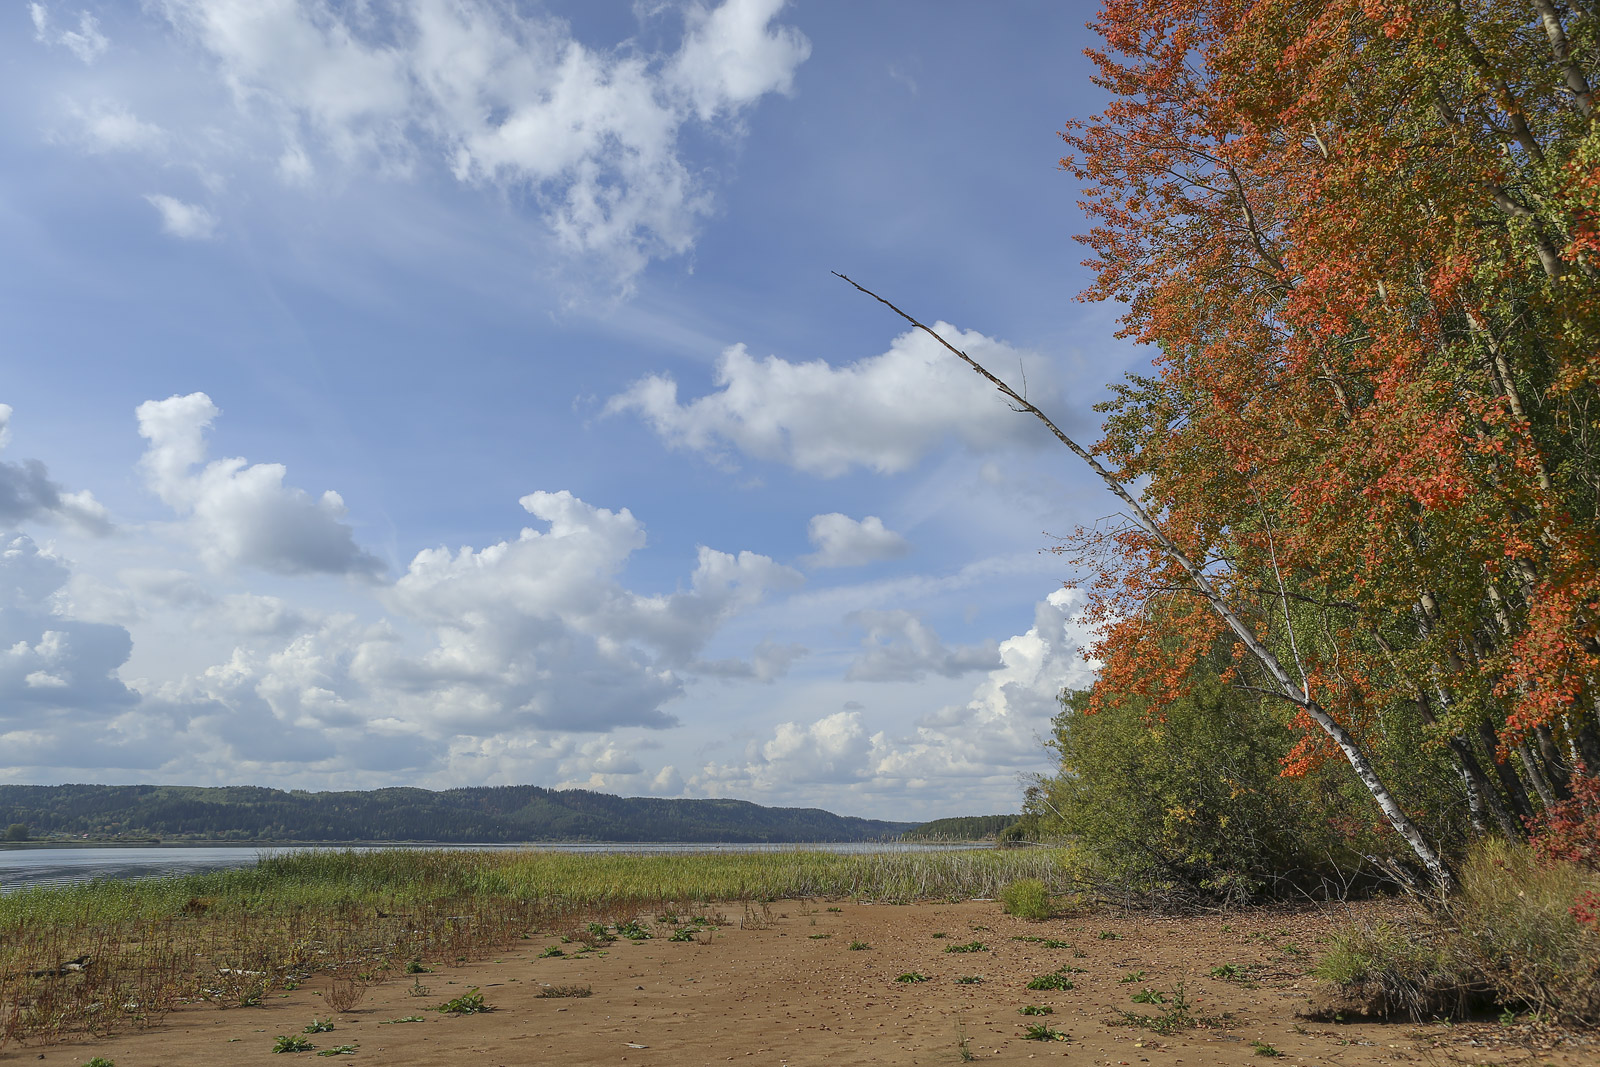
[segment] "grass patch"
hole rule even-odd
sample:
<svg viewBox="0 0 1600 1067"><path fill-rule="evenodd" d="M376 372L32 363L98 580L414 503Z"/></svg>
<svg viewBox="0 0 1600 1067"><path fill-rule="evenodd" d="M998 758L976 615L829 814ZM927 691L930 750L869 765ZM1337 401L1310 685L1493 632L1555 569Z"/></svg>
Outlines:
<svg viewBox="0 0 1600 1067"><path fill-rule="evenodd" d="M1227 963L1214 968L1209 973L1211 977L1227 981L1243 981L1246 977L1245 969L1231 963Z"/></svg>
<svg viewBox="0 0 1600 1067"><path fill-rule="evenodd" d="M1165 1010L1155 1015L1146 1015L1123 1011L1121 1015L1126 1024L1151 1030L1165 1036L1184 1030L1218 1025L1219 1020L1195 1013L1188 999L1184 983L1180 982L1170 996L1157 991L1145 990L1133 997L1136 1002L1158 1005L1166 1004Z"/></svg>
<svg viewBox="0 0 1600 1067"><path fill-rule="evenodd" d="M921 983L931 981L930 977L919 972L913 971L902 973L893 980L900 983Z"/></svg>
<svg viewBox="0 0 1600 1067"><path fill-rule="evenodd" d="M1250 1044L1254 1051L1255 1055L1265 1057L1280 1057L1284 1054L1275 1047L1268 1043L1258 1040L1253 1040Z"/></svg>
<svg viewBox="0 0 1600 1067"><path fill-rule="evenodd" d="M317 1052L317 1056L322 1057L328 1057L344 1055L352 1055L356 1053L359 1047L357 1044L344 1044L328 1048Z"/></svg>
<svg viewBox="0 0 1600 1067"><path fill-rule="evenodd" d="M869 950L871 947L869 943L858 940L853 940L848 944L848 949L852 951L860 951Z"/></svg>
<svg viewBox="0 0 1600 1067"><path fill-rule="evenodd" d="M1058 971L1036 976L1027 983L1026 988L1030 990L1070 990L1075 988L1073 981L1064 973Z"/></svg>
<svg viewBox="0 0 1600 1067"><path fill-rule="evenodd" d="M1038 878L1021 878L1006 884L1002 894L1004 913L1027 919L1040 920L1049 918L1051 914L1049 889L1043 880Z"/></svg>
<svg viewBox="0 0 1600 1067"><path fill-rule="evenodd" d="M970 985L977 984L981 984L983 980L982 976L972 975L958 976L955 980L956 984Z"/></svg>

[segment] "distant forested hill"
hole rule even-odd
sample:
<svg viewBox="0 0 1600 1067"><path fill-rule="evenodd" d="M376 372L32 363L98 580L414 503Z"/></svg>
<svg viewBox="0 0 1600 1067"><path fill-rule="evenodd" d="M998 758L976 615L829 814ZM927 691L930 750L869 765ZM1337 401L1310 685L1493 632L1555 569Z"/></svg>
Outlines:
<svg viewBox="0 0 1600 1067"><path fill-rule="evenodd" d="M919 841L926 840L973 841L996 837L1021 819L1021 815L991 815L947 818L916 825L902 834L902 839Z"/></svg>
<svg viewBox="0 0 1600 1067"><path fill-rule="evenodd" d="M627 798L582 790L557 791L533 786L465 788L437 792L418 788L396 788L357 792L287 792L259 787L113 786L87 785L36 786L0 785L0 827L21 823L36 837L53 834L88 835L92 838L145 836L218 840L504 842L539 841L788 842L852 841L894 838L913 824L842 817L820 809L770 808L742 801Z"/></svg>

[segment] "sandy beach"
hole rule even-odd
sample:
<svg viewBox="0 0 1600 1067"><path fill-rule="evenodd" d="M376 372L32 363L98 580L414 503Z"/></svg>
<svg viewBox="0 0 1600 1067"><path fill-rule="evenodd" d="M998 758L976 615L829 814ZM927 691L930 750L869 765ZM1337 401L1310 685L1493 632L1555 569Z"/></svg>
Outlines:
<svg viewBox="0 0 1600 1067"><path fill-rule="evenodd" d="M672 926L656 923L650 941L616 940L591 953L547 930L482 961L425 961L433 971L372 985L352 1011L332 1012L325 1002L326 978L269 998L259 1007L186 1006L148 1030L0 1050L0 1063L82 1064L97 1055L123 1067L305 1064L342 1045L356 1050L327 1060L401 1067L543 1064L952 1064L970 1061L1011 1065L1044 1060L1083 1065L1325 1064L1600 1064L1600 1045L1587 1035L1552 1035L1501 1024L1319 1022L1303 1017L1316 982L1307 975L1342 913L1306 909L1178 918L1096 915L1032 922L1005 915L997 902L895 905L786 900L749 913L738 904L721 908L729 923L690 941L669 941ZM1124 1012L1160 1018L1182 982L1191 1014L1211 1024L1164 1033L1130 1023ZM317 1050L274 1055L274 1039L331 1016L334 1031L303 1035ZM492 1011L456 1016L439 1013L437 1005L477 986ZM1066 974L1072 989L1029 990L1029 979L1053 972ZM1024 1031L1041 1023L1065 1038L1031 1041ZM1365 903L1353 911L1375 921L1390 905ZM561 986L591 989L586 997L539 995ZM1021 1016L1028 1005L1051 1008L1049 1015ZM896 981L914 971L927 981ZM553 945L565 955L540 958Z"/></svg>

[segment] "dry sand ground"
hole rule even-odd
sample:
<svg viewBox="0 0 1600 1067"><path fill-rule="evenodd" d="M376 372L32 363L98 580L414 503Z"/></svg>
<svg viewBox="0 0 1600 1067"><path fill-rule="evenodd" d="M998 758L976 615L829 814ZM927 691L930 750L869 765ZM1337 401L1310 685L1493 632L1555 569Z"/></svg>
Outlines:
<svg viewBox="0 0 1600 1067"><path fill-rule="evenodd" d="M1459 1025L1314 1022L1300 1017L1314 982L1305 975L1340 916L1304 910L1182 918L1089 916L1035 923L1006 916L996 902L901 905L786 901L770 906L770 925L742 925L739 906L728 909L732 923L695 943L622 940L581 958L538 958L559 936L536 936L490 961L442 964L419 978L428 995L414 995L409 979L371 987L355 1010L334 1014L336 1031L308 1036L320 1049L354 1043L355 1055L321 1060L312 1053L273 1055L272 1040L329 1014L319 981L255 1008L195 1006L173 1012L159 1028L109 1038L0 1051L0 1064L79 1065L96 1055L123 1067L274 1066L328 1062L406 1067L562 1065L837 1064L958 1064L963 1034L974 1062L1004 1064L1049 1061L1078 1065L1326 1064L1353 1067L1376 1064L1600 1064L1600 1043L1591 1035L1551 1035L1489 1022ZM1155 1014L1162 1006L1134 1003L1130 995L1146 988L1170 992L1183 981L1197 1014L1226 1017L1220 1026L1163 1035L1127 1025L1120 1012ZM432 1009L477 985L493 1012L448 1017ZM1029 991L1027 980L1065 965L1081 968L1069 991ZM540 998L540 988L557 984L591 986L589 998ZM1047 1042L1023 1039L1027 1024L1045 1022L1070 1039ZM1247 970L1250 981L1225 981L1210 974L1225 963ZM1052 1006L1049 1017L1023 1018L1016 1009L1031 1004ZM943 949L978 939L988 950L951 954ZM894 981L909 970L931 976L925 984ZM1263 1058L1252 1041L1275 1047L1282 1058ZM1384 904L1356 908L1364 918L1378 918ZM1067 940L1066 949L1019 937ZM387 1022L420 1014L422 1022ZM853 939L872 947L851 951Z"/></svg>

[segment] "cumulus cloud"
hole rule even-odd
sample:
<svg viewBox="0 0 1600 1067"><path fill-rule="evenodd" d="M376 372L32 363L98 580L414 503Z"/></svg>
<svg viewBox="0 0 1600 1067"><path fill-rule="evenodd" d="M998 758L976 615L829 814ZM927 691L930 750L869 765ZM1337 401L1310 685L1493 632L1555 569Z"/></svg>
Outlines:
<svg viewBox="0 0 1600 1067"><path fill-rule="evenodd" d="M51 479L44 464L32 459L19 462L0 461L0 529L31 521L63 523L89 533L100 534L109 532L112 527L108 512L88 491L68 491ZM8 445L13 408L0 403L0 451Z"/></svg>
<svg viewBox="0 0 1600 1067"><path fill-rule="evenodd" d="M125 687L115 673L129 656L132 645L128 631L119 626L77 620L57 612L56 597L70 576L63 560L41 549L24 534L0 536L0 735L44 728L68 720L79 728L111 717L137 702L137 695Z"/></svg>
<svg viewBox="0 0 1600 1067"><path fill-rule="evenodd" d="M918 681L930 673L953 678L977 670L991 670L1001 666L998 645L992 641L970 646L945 647L936 632L914 613L903 610L867 610L853 613L845 620L868 631L861 643L861 650L847 671L846 678L853 681Z"/></svg>
<svg viewBox="0 0 1600 1067"><path fill-rule="evenodd" d="M87 11L79 11L76 30L58 30L53 26L49 11L42 3L29 3L29 12L34 26L36 40L51 45L65 47L86 65L91 65L106 53L110 45L108 38L99 30L98 20Z"/></svg>
<svg viewBox="0 0 1600 1067"><path fill-rule="evenodd" d="M557 243L572 252L600 257L624 281L652 259L684 253L692 244L697 223L712 207L704 179L683 160L682 131L691 121L722 132L737 132L740 113L768 94L791 92L796 69L810 53L799 31L775 23L783 0L728 0L712 9L696 3L685 10L685 32L675 52L645 55L627 43L611 50L580 44L564 21L491 0L400 0L382 7L337 7L306 0L271 0L243 5L222 0L161 0L155 6L178 33L205 54L232 97L239 144L290 185L306 185L322 170L373 171L392 178L410 176L429 164L447 169L462 184L493 186L532 198Z"/></svg>
<svg viewBox="0 0 1600 1067"><path fill-rule="evenodd" d="M1011 411L996 392L922 331L910 331L895 338L887 352L838 367L821 360L795 364L774 355L758 360L741 343L724 350L714 372L715 392L680 404L677 383L667 375L648 376L607 402L605 413L636 412L669 444L722 459L729 448L758 459L779 462L821 477L837 477L858 466L889 474L906 470L948 437L954 437L976 451L990 451L1042 440L1031 422ZM1016 366L1021 353L1002 342L940 322L933 329L984 364L999 369ZM1035 389L1039 401L1048 403L1049 389Z"/></svg>
<svg viewBox="0 0 1600 1067"><path fill-rule="evenodd" d="M336 573L372 576L384 569L381 562L356 546L340 494L330 490L317 497L285 484L286 468L279 464L250 464L243 457L207 461L206 433L220 411L205 393L197 393L142 403L136 410L140 435L149 443L139 465L149 488L184 518L202 559L218 570L243 564L283 574Z"/></svg>
<svg viewBox="0 0 1600 1067"><path fill-rule="evenodd" d="M212 212L201 205L193 204L162 194L147 194L144 199L159 212L163 233L184 240L209 240L215 236L218 220Z"/></svg>
<svg viewBox="0 0 1600 1067"><path fill-rule="evenodd" d="M740 761L708 763L688 778L688 789L701 795L737 791L748 795L801 794L839 804L864 795L915 797L936 789L942 804L1015 805L1018 775L1044 767L1041 738L1048 732L1061 689L1089 685L1095 668L1078 653L1088 635L1080 618L1082 594L1060 589L1035 606L1033 625L1025 632L998 643L998 661L973 690L971 698L924 717L909 734L870 729L860 704L810 722L794 721L779 724L769 740L750 744Z"/></svg>
<svg viewBox="0 0 1600 1067"><path fill-rule="evenodd" d="M808 523L808 539L818 550L803 561L810 567L821 568L858 566L904 556L910 551L910 544L901 534L886 529L881 519L875 516L867 516L859 522L839 512L813 516Z"/></svg>

